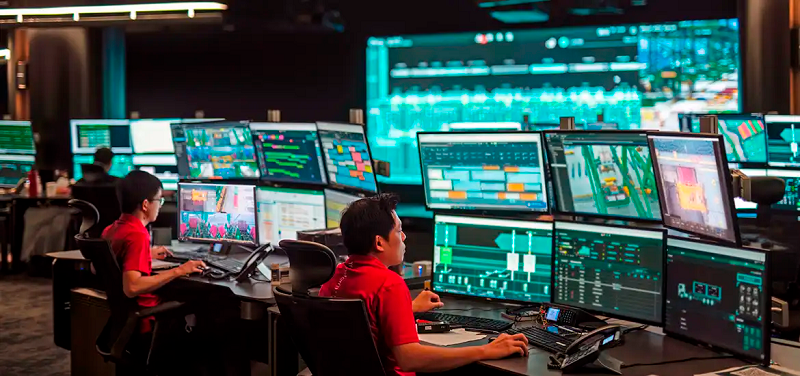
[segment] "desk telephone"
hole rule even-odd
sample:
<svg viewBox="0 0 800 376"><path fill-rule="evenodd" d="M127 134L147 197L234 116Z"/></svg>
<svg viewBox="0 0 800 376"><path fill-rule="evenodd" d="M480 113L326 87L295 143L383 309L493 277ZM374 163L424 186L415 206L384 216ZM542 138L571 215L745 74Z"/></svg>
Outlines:
<svg viewBox="0 0 800 376"><path fill-rule="evenodd" d="M586 328L597 328L607 325L604 321L593 315L587 312L577 308L555 304L545 303L540 306L540 317L544 318L547 322L575 327Z"/></svg>

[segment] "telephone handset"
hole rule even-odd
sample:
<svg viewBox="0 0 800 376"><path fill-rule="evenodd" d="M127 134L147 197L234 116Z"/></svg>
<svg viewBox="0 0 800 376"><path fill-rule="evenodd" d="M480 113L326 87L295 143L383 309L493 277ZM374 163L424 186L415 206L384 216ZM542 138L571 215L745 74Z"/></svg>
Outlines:
<svg viewBox="0 0 800 376"><path fill-rule="evenodd" d="M593 366L606 369L614 373L622 375L621 368L622 362L605 354L601 354L603 350L614 346L622 340L622 328L618 325L607 325L586 334L574 342L566 349L564 353L551 356L548 368L555 369L559 369L564 373L572 372L593 363Z"/></svg>
<svg viewBox="0 0 800 376"><path fill-rule="evenodd" d="M598 327L606 325L604 321L589 313L580 309L572 307L549 303L541 304L540 315L545 318L548 322L576 327Z"/></svg>
<svg viewBox="0 0 800 376"><path fill-rule="evenodd" d="M255 249L245 262L240 272L236 275L235 280L238 282L242 282L249 281L250 276L256 269L274 250L270 242Z"/></svg>

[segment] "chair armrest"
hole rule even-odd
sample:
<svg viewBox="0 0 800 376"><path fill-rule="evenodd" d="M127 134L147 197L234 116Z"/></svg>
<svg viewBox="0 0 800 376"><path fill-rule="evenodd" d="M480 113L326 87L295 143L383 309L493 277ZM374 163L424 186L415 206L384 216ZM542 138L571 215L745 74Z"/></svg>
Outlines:
<svg viewBox="0 0 800 376"><path fill-rule="evenodd" d="M127 319L125 325L111 348L111 356L116 359L122 359L123 355L130 340L136 330L141 319L151 316L156 316L165 313L174 311L184 306L185 302L169 301L150 308L147 308L131 313Z"/></svg>
<svg viewBox="0 0 800 376"><path fill-rule="evenodd" d="M173 311L178 309L184 306L185 304L184 302L172 301L168 301L160 304L154 307L142 309L133 314L139 318L143 318Z"/></svg>

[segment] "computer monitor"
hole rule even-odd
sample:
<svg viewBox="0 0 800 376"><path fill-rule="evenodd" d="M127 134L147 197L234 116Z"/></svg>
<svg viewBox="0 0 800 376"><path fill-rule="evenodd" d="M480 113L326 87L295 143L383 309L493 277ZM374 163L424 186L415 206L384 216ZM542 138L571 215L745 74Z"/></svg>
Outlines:
<svg viewBox="0 0 800 376"><path fill-rule="evenodd" d="M418 139L427 207L434 209L542 211L548 211L548 203L541 133L501 132L482 133L418 133Z"/></svg>
<svg viewBox="0 0 800 376"><path fill-rule="evenodd" d="M361 198L361 197L329 189L324 189L325 200L326 222L326 228L335 228L339 227L342 214L349 204Z"/></svg>
<svg viewBox="0 0 800 376"><path fill-rule="evenodd" d="M767 140L768 162L770 166L783 167L800 167L800 135L800 116L788 115L766 115L764 118L767 130Z"/></svg>
<svg viewBox="0 0 800 376"><path fill-rule="evenodd" d="M320 184L327 184L327 179L316 124L312 123L250 123L261 170L261 180L295 183Z"/></svg>
<svg viewBox="0 0 800 376"><path fill-rule="evenodd" d="M130 130L133 153L138 154L174 154L175 152L170 125L173 123L180 123L182 119L138 119L136 120L130 120Z"/></svg>
<svg viewBox="0 0 800 376"><path fill-rule="evenodd" d="M552 248L553 222L526 221L458 216L436 215L435 220L432 288L435 292L448 293L465 296L535 303L549 302L551 298Z"/></svg>
<svg viewBox="0 0 800 376"><path fill-rule="evenodd" d="M131 140L131 136L129 126L129 120L118 120L102 119L90 120L84 119L78 120L74 119L70 121L70 126L73 154L93 154L99 148L104 147L108 147L115 153L119 153L128 154L132 153Z"/></svg>
<svg viewBox="0 0 800 376"><path fill-rule="evenodd" d="M679 115L678 113L679 129L681 132L694 133L700 133L700 118L705 115L701 114L681 113Z"/></svg>
<svg viewBox="0 0 800 376"><path fill-rule="evenodd" d="M674 133L659 132L648 137L653 156L659 195L663 214L663 222L665 226L679 230L740 245L740 236L734 210L730 173L722 146L722 135Z"/></svg>
<svg viewBox="0 0 800 376"><path fill-rule="evenodd" d="M551 131L545 133L545 137L557 211L574 215L595 216L652 221L660 221L661 216L653 167L647 141L647 134L643 131Z"/></svg>
<svg viewBox="0 0 800 376"><path fill-rule="evenodd" d="M258 243L257 233L255 193L254 186L221 184L180 183L178 192L179 198L178 206L179 210L179 239L183 241L204 242L225 242L255 245Z"/></svg>
<svg viewBox="0 0 800 376"><path fill-rule="evenodd" d="M148 154L144 155L132 155L132 161L135 168L152 174L160 179L164 190L176 191L180 176L178 172L177 159L174 154Z"/></svg>
<svg viewBox="0 0 800 376"><path fill-rule="evenodd" d="M26 177L29 171L33 169L35 162L35 156L31 155L0 155L0 187L7 188L15 187L21 178Z"/></svg>
<svg viewBox="0 0 800 376"><path fill-rule="evenodd" d="M329 182L332 186L359 190L369 192L377 192L377 185L369 147L366 141L363 127L359 125L318 122L317 126L322 147L326 162Z"/></svg>
<svg viewBox="0 0 800 376"><path fill-rule="evenodd" d="M193 179L257 179L260 175L251 133L246 123L242 122L223 121L219 122L189 123L171 124L174 145L181 177Z"/></svg>
<svg viewBox="0 0 800 376"><path fill-rule="evenodd" d="M256 191L256 198L259 238L261 244L271 243L275 246L282 239L297 239L297 232L325 228L325 197L322 191L298 189L263 187L258 187Z"/></svg>
<svg viewBox="0 0 800 376"><path fill-rule="evenodd" d="M110 175L121 178L125 177L129 173L134 170L133 160L131 155L125 154L115 154L112 160L112 166L109 172ZM75 180L79 180L83 177L81 165L86 164L94 164L94 155L73 155L73 177Z"/></svg>
<svg viewBox="0 0 800 376"><path fill-rule="evenodd" d="M556 221L553 235L555 247L553 302L583 308L600 314L655 324L662 323L664 276L664 253L665 231L658 229L645 229Z"/></svg>
<svg viewBox="0 0 800 376"><path fill-rule="evenodd" d="M522 131L522 124L517 122L455 122L443 124L443 131L471 131L488 130L492 131L511 130Z"/></svg>
<svg viewBox="0 0 800 376"><path fill-rule="evenodd" d="M664 332L671 335L721 348L738 356L748 358L766 365L770 363L771 307L769 260L769 252L715 245L693 240L670 237L667 241L665 321Z"/></svg>
<svg viewBox="0 0 800 376"><path fill-rule="evenodd" d="M0 154L15 154L32 155L36 154L36 150L30 121L0 121Z"/></svg>
<svg viewBox="0 0 800 376"><path fill-rule="evenodd" d="M718 132L722 135L725 142L727 161L733 163L747 162L762 163L767 163L767 134L763 118L760 114L721 114L716 116L718 117Z"/></svg>

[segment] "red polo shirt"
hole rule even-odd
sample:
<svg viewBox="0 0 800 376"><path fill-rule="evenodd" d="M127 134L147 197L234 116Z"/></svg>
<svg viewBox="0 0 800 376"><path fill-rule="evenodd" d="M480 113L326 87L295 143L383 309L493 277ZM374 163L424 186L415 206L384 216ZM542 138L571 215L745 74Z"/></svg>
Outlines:
<svg viewBox="0 0 800 376"><path fill-rule="evenodd" d="M122 214L121 217L103 231L102 237L110 242L112 249L123 272L130 271L138 271L144 276L148 276L152 275L152 261L150 241L150 234L140 220L134 216L129 214ZM140 307L153 307L159 304L159 300L155 294L149 293L145 293L137 296L137 301ZM144 322L142 326L142 331L149 331L149 322Z"/></svg>
<svg viewBox="0 0 800 376"><path fill-rule="evenodd" d="M419 342L414 316L412 310L412 301L409 290L403 278L389 269L373 256L351 255L346 262L338 266L333 277L321 287L319 295L324 297L347 298L351 299L359 298L365 302L373 337L387 375L412 376L416 374L401 371L390 349L396 346Z"/></svg>

